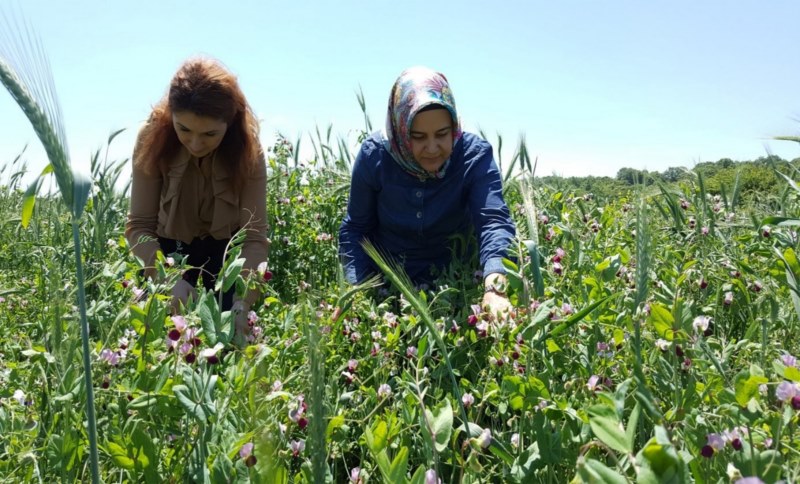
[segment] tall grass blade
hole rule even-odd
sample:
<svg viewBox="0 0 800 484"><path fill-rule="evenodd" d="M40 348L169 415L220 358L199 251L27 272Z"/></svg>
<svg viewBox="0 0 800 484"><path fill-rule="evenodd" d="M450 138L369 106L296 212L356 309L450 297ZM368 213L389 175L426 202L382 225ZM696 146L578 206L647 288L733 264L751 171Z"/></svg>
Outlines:
<svg viewBox="0 0 800 484"><path fill-rule="evenodd" d="M397 287L420 316L439 349L446 364L451 381L454 397L460 407L462 419L466 429L469 421L461 398L461 394L444 341L438 331L428 308L414 291L412 282L402 268L382 255L374 245L367 240L363 244L366 253L393 284Z"/></svg>

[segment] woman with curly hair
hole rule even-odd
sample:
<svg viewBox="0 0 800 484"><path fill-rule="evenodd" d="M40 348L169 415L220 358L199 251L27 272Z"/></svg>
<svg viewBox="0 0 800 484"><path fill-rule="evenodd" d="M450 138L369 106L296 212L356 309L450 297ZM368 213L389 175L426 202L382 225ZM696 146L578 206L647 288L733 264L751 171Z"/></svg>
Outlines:
<svg viewBox="0 0 800 484"><path fill-rule="evenodd" d="M196 298L195 287L200 276L205 290L212 290L222 265L226 245L239 230L246 231L241 256L245 259L244 270L254 271L259 264L266 261L268 252L266 201L266 167L258 136L258 123L234 75L217 61L208 59L192 59L183 63L172 79L166 96L155 105L147 123L139 132L133 156L131 200L125 234L132 251L143 262L145 277L156 277L154 264L157 252L183 255L190 267L173 288L173 311L178 311L191 297ZM232 289L223 295L223 310L236 310L237 329L246 332L246 311L260 294L251 290L243 300L235 300Z"/></svg>

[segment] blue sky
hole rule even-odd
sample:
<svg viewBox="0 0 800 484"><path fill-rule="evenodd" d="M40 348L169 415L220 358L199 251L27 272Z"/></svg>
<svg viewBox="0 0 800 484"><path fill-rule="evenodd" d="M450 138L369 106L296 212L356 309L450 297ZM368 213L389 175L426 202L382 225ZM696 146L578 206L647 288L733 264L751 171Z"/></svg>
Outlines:
<svg viewBox="0 0 800 484"><path fill-rule="evenodd" d="M90 152L102 146L111 130L127 128L111 147L111 158L129 157L136 131L152 106L164 93L172 75L185 57L201 54L217 57L236 73L262 125L262 140L269 144L278 130L292 139L329 124L356 149L355 132L364 126L355 93L361 85L374 126L382 126L390 86L403 68L420 63L438 69L449 77L465 129L502 133L508 148L524 132L532 155L539 156L539 175L613 175L624 166L657 171L722 158L753 159L771 152L788 159L800 157L800 145L769 140L771 136L800 133L800 28L800 2L794 1L562 1L319 1L89 1L0 0L1 11L23 15L38 33L49 56L64 116L73 164L88 165ZM8 162L29 142L26 159L34 172L45 165L43 150L21 112L4 90L0 95L0 163Z"/></svg>

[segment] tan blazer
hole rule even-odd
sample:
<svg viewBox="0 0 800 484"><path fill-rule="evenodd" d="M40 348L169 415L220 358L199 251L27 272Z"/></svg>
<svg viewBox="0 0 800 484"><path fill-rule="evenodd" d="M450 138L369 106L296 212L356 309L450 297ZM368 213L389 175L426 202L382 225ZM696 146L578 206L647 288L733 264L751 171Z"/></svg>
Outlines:
<svg viewBox="0 0 800 484"><path fill-rule="evenodd" d="M266 168L263 155L254 174L245 181L239 193L234 190L231 174L225 161L216 156L212 158L210 173L201 170L195 157L191 156L182 146L179 152L162 173L147 175L136 162L136 152L133 157L132 182L130 206L125 233L126 239L134 254L142 260L147 268L146 275L154 276L156 272L152 268L159 245L156 237L160 236L189 243L196 237L210 236L219 239L230 238L238 228L246 228L247 234L242 249L241 257L247 259L243 268L253 270L262 262L267 260L269 244L267 237L266 190Z"/></svg>

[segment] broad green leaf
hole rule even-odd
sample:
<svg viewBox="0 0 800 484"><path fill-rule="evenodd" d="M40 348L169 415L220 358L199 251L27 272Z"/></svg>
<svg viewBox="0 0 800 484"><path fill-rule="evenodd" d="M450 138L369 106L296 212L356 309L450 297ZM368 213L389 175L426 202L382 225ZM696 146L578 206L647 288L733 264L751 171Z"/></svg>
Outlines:
<svg viewBox="0 0 800 484"><path fill-rule="evenodd" d="M185 385L173 385L173 391L184 409L200 423L205 423L207 416L201 401L197 402L192 399L190 389Z"/></svg>
<svg viewBox="0 0 800 484"><path fill-rule="evenodd" d="M453 415L452 408L447 400L444 400L441 405L434 409L434 413L425 408L425 413L428 423L431 427L435 449L439 452L443 452L447 448L452 431L453 423Z"/></svg>
<svg viewBox="0 0 800 484"><path fill-rule="evenodd" d="M769 382L768 378L763 376L751 375L749 371L745 370L736 375L734 384L736 400L739 405L745 408L750 400L750 399L759 395L759 385Z"/></svg>
<svg viewBox="0 0 800 484"><path fill-rule="evenodd" d="M619 420L615 411L612 407L605 405L595 405L588 408L589 420L590 425L596 437L602 442L611 448L619 452L628 453L632 453L632 444L629 440Z"/></svg>
<svg viewBox="0 0 800 484"><path fill-rule="evenodd" d="M650 315L648 319L654 326L659 336L671 342L674 338L673 329L675 322L672 313L664 306L661 304L655 303L650 305Z"/></svg>
<svg viewBox="0 0 800 484"><path fill-rule="evenodd" d="M598 483L615 484L627 484L628 480L616 471L608 467L604 464L594 459L586 459L579 457L577 466L579 475L583 481L588 484Z"/></svg>
<svg viewBox="0 0 800 484"><path fill-rule="evenodd" d="M128 454L127 450L121 446L113 442L108 442L106 445L106 449L115 464L126 470L133 470L135 467L135 462Z"/></svg>
<svg viewBox="0 0 800 484"><path fill-rule="evenodd" d="M407 469L408 459L408 447L404 446L399 449L389 468L388 482L397 483L405 482L405 477Z"/></svg>

